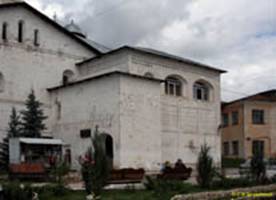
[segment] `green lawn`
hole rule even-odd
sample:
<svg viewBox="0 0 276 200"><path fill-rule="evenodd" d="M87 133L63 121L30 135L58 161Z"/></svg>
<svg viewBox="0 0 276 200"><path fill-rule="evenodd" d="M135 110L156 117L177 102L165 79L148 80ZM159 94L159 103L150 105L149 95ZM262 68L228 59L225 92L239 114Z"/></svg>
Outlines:
<svg viewBox="0 0 276 200"><path fill-rule="evenodd" d="M142 191L144 190L138 191L116 191L112 190L114 191L108 191L104 192L101 199L104 200L155 200L160 199L155 197L154 197L153 193L149 191ZM85 196L86 196L85 192L79 191L70 191L72 192L67 192L67 194L63 196L54 196L51 194L42 194L39 196L40 200L85 200Z"/></svg>

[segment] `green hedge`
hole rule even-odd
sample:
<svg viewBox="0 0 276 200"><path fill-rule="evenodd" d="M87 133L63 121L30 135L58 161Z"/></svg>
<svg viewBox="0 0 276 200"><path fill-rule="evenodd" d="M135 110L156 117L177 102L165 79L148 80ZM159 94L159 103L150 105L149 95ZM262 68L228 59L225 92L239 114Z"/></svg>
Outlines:
<svg viewBox="0 0 276 200"><path fill-rule="evenodd" d="M222 168L238 168L241 166L239 165L245 162L245 159L239 158L222 158Z"/></svg>

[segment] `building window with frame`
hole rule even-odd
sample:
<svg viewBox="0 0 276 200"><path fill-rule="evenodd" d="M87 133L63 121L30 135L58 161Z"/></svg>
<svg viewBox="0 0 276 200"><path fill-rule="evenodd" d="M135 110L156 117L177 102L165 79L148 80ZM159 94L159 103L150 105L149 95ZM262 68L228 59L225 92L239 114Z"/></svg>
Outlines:
<svg viewBox="0 0 276 200"><path fill-rule="evenodd" d="M232 125L238 125L239 121L239 112L238 111L234 111L233 113L232 111Z"/></svg>
<svg viewBox="0 0 276 200"><path fill-rule="evenodd" d="M224 113L222 116L222 123L223 127L227 127L229 123L229 118L227 113Z"/></svg>
<svg viewBox="0 0 276 200"><path fill-rule="evenodd" d="M62 79L62 83L63 85L67 85L71 82L73 81L74 76L74 72L71 70L68 69L64 71L63 74Z"/></svg>
<svg viewBox="0 0 276 200"><path fill-rule="evenodd" d="M208 101L209 99L209 87L204 83L200 82L196 82L193 87L193 89L194 99L204 101Z"/></svg>
<svg viewBox="0 0 276 200"><path fill-rule="evenodd" d="M252 111L252 123L255 124L263 124L265 123L264 118L264 110L261 110L255 109L253 110Z"/></svg>
<svg viewBox="0 0 276 200"><path fill-rule="evenodd" d="M238 156L239 154L239 141L232 141L232 153L233 155Z"/></svg>
<svg viewBox="0 0 276 200"><path fill-rule="evenodd" d="M40 45L39 40L40 39L39 36L39 31L40 30L36 29L34 31L34 44L35 46L39 46Z"/></svg>
<svg viewBox="0 0 276 200"><path fill-rule="evenodd" d="M264 153L265 145L264 141L260 140L255 140L253 141L252 142L252 154L255 155L264 156Z"/></svg>
<svg viewBox="0 0 276 200"><path fill-rule="evenodd" d="M18 42L21 43L23 42L24 34L24 21L22 20L21 19L18 23Z"/></svg>
<svg viewBox="0 0 276 200"><path fill-rule="evenodd" d="M229 142L224 142L223 145L223 152L224 156L228 156L229 154Z"/></svg>
<svg viewBox="0 0 276 200"><path fill-rule="evenodd" d="M5 86L5 82L3 74L0 72L0 93L3 92L4 92Z"/></svg>
<svg viewBox="0 0 276 200"><path fill-rule="evenodd" d="M84 129L80 131L80 137L83 138L90 138L91 136L91 129Z"/></svg>
<svg viewBox="0 0 276 200"><path fill-rule="evenodd" d="M2 40L7 41L7 35L8 23L6 22L5 21L2 25Z"/></svg>
<svg viewBox="0 0 276 200"><path fill-rule="evenodd" d="M181 80L177 79L179 78L172 77L168 77L165 81L165 92L167 95L176 96L181 96L182 94L182 84Z"/></svg>

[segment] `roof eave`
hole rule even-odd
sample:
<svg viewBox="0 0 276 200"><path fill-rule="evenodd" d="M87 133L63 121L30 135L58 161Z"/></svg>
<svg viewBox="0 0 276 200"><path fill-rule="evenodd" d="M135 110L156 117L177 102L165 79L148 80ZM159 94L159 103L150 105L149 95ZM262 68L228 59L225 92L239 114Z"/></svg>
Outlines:
<svg viewBox="0 0 276 200"><path fill-rule="evenodd" d="M147 77L139 75L127 73L128 72L116 71L111 71L113 72L109 72L102 74L94 76L84 79L69 83L65 85L61 85L50 88L47 88L47 91L50 92L60 89L65 88L79 84L86 82L87 82L98 79L104 77L110 76L116 74L138 78L153 81L160 82L164 82L164 80L156 78Z"/></svg>
<svg viewBox="0 0 276 200"><path fill-rule="evenodd" d="M128 49L129 50L146 54L148 54L156 56L163 57L168 59L177 61L183 63L190 64L195 66L204 68L209 70L214 71L221 73L227 73L227 71L226 70L218 69L217 68L206 65L199 63L191 61L188 61L184 62L183 60L174 58L171 58L167 56L163 56L148 52L131 47L126 45L110 51L101 55L82 61L78 63L76 63L76 66L80 66L85 63L95 60L96 60L103 57L120 51Z"/></svg>

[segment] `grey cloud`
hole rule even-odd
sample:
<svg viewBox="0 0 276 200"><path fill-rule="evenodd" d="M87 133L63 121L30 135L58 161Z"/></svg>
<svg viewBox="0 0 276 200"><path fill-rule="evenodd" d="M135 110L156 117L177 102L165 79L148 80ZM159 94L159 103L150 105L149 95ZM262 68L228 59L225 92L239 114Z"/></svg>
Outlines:
<svg viewBox="0 0 276 200"><path fill-rule="evenodd" d="M271 75L273 70L276 71L276 59L275 55L276 49L276 13L273 9L276 5L275 0L267 0L261 3L257 0L230 0L151 0L72 0L68 1L64 0L41 0L44 10L48 5L55 4L61 5L66 16L61 19L64 23L68 23L70 19L74 18L88 35L92 39L111 47L116 47L124 44L137 45L142 45L177 54L181 56L198 60L205 63L226 69L229 73L222 76L223 100L229 100L270 88L276 87L276 78ZM256 80L251 79L258 76Z"/></svg>

